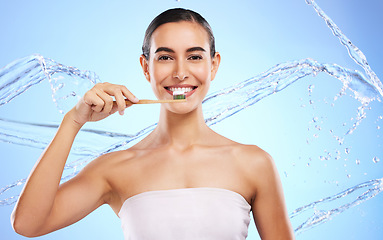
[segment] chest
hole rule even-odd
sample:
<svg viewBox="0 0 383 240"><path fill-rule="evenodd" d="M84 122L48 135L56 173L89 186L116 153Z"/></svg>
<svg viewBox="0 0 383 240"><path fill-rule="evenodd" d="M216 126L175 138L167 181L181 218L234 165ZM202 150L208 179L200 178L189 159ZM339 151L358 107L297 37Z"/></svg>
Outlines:
<svg viewBox="0 0 383 240"><path fill-rule="evenodd" d="M139 155L133 159L122 164L113 170L109 177L113 190L117 193L116 195L121 199L116 202L122 203L126 199L143 192L170 189L207 187L228 189L239 193L245 197L249 203L251 199L251 192L247 185L246 178L243 174L241 162L229 151L208 151L188 152L183 154L166 151L154 151Z"/></svg>
<svg viewBox="0 0 383 240"><path fill-rule="evenodd" d="M136 159L134 166L131 166L129 171L130 175L133 179L130 181L140 182L147 185L159 185L164 184L167 186L174 184L178 186L189 187L194 187L195 185L206 184L210 183L215 184L226 182L232 182L234 179L228 179L229 176L239 175L240 167L235 156L228 151L223 152L204 150L199 151L193 151L182 153L175 153L171 151L159 151L146 154Z"/></svg>

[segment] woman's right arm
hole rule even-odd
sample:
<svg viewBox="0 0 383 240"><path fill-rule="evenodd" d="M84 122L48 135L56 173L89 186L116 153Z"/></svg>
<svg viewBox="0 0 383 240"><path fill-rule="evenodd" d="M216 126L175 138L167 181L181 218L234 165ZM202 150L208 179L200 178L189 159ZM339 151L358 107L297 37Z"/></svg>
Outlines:
<svg viewBox="0 0 383 240"><path fill-rule="evenodd" d="M138 100L123 86L106 83L98 84L85 94L76 106L65 115L61 124L53 140L45 150L33 168L11 216L11 220L14 230L23 236L33 237L45 234L69 225L79 220L101 205L105 203L108 192L110 190L106 180L102 176L102 172L98 171L97 165L93 162L88 165L76 176L60 186L61 177L72 145L78 132L85 123L89 121L98 121L118 111L122 114L126 107L125 102L125 97L135 103ZM117 102L113 102L113 96Z"/></svg>

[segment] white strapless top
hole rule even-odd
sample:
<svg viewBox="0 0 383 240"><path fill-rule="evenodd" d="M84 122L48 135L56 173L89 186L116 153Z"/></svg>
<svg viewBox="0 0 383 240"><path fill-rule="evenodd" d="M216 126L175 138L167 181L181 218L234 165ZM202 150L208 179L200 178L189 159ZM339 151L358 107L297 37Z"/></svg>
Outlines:
<svg viewBox="0 0 383 240"><path fill-rule="evenodd" d="M248 232L248 227L250 220L250 213L251 207L241 194L232 191L220 188L181 188L183 189L161 190L144 192L133 196L129 198L124 202L118 215L120 218L125 240L222 240L242 240L246 239Z"/></svg>

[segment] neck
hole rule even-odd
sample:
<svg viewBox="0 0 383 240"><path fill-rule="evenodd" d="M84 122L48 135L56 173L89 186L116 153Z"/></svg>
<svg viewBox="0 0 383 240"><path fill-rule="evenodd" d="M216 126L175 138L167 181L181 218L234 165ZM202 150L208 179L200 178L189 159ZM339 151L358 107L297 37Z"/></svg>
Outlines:
<svg viewBox="0 0 383 240"><path fill-rule="evenodd" d="M165 107L161 107L160 118L156 129L152 132L152 137L157 140L155 142L160 145L166 145L173 146L178 148L185 149L195 144L201 143L204 138L209 130L210 130L206 124L203 116L202 109L202 105L193 111L185 114L178 114L168 111Z"/></svg>

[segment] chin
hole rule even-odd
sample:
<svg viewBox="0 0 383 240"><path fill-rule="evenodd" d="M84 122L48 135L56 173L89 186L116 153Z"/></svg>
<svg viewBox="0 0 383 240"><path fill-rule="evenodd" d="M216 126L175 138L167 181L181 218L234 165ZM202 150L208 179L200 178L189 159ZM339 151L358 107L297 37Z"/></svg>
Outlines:
<svg viewBox="0 0 383 240"><path fill-rule="evenodd" d="M167 104L166 108L168 112L169 111L175 114L180 114L180 115L184 114L188 114L198 110L198 106L192 106L190 103L186 102L184 103L173 103Z"/></svg>

